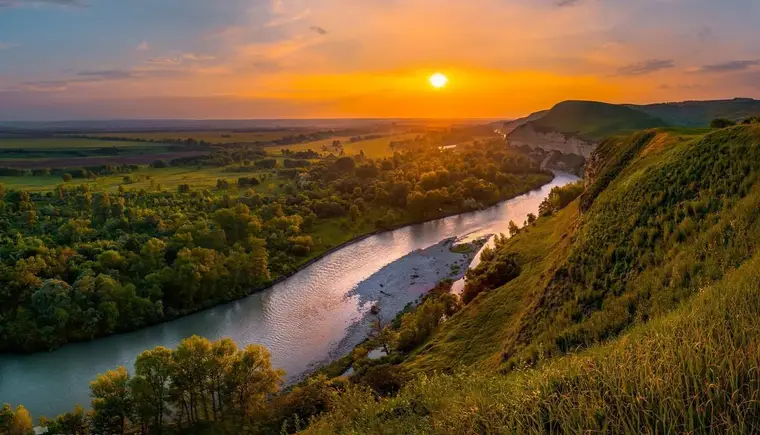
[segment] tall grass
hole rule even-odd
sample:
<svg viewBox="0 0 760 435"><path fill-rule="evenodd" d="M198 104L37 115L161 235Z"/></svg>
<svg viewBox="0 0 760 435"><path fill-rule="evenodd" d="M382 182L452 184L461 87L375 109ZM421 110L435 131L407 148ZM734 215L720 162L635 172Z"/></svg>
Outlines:
<svg viewBox="0 0 760 435"><path fill-rule="evenodd" d="M729 273L718 283L704 289L688 303L665 317L651 322L614 341L580 354L546 361L537 368L514 372L507 376L483 373L421 376L404 388L397 397L377 401L366 391L350 390L334 406L332 412L313 424L307 433L322 434L433 434L484 434L593 433L654 434L668 433L731 434L760 433L760 256L756 256L738 270Z"/></svg>

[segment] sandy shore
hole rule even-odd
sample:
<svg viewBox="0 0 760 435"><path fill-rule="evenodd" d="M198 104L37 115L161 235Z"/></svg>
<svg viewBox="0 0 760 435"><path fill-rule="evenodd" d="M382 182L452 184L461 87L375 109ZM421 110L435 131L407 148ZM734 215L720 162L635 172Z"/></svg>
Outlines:
<svg viewBox="0 0 760 435"><path fill-rule="evenodd" d="M383 323L391 322L399 312L410 303L415 303L423 295L444 279L458 280L463 277L475 255L479 252L490 236L468 241L472 248L469 252L463 253L452 252L451 247L457 244L457 238L449 238L425 249L415 251L387 265L359 284L346 295L347 298L357 298L362 315L347 330L346 336L330 351L330 359L336 359L348 353L368 336L371 323L379 318ZM380 310L375 316L369 312L374 305Z"/></svg>

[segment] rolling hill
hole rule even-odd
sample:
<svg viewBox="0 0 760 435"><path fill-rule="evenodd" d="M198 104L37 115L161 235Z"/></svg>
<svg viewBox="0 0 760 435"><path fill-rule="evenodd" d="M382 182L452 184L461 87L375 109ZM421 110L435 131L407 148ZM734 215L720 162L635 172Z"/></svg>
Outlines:
<svg viewBox="0 0 760 435"><path fill-rule="evenodd" d="M654 129L603 139L587 168L584 194L562 210L540 219L498 248L516 257L521 270L517 278L481 294L441 326L425 344L403 358L400 367L416 376L395 395L377 401L370 391L349 388L307 432L320 433L757 433L760 429L760 387L756 374L760 356L756 343L760 340L760 159L760 126L751 124L704 133L670 128Z"/></svg>
<svg viewBox="0 0 760 435"><path fill-rule="evenodd" d="M750 117L760 115L760 101L747 98L736 98L731 100L691 101L642 105L621 105L590 101L566 101L558 104L548 111L536 112L528 117L505 123L503 129L510 144L516 147L527 147L578 155L588 159L601 140L609 136L624 134L639 130L666 126L679 127L707 127L714 118L726 118L738 122Z"/></svg>
<svg viewBox="0 0 760 435"><path fill-rule="evenodd" d="M760 115L760 100L748 98L737 98L729 100L699 101L692 101L665 103L645 105L628 105L626 106L658 118L673 126L694 127L707 127L712 119L719 118L726 118L735 121L740 121L749 117Z"/></svg>
<svg viewBox="0 0 760 435"><path fill-rule="evenodd" d="M567 154L574 154L588 158L596 147L598 141L607 136L643 129L666 126L665 122L630 107L591 101L566 101L556 105L543 115L516 128L506 136L511 146L519 147L526 146L548 150L554 150Z"/></svg>
<svg viewBox="0 0 760 435"><path fill-rule="evenodd" d="M666 122L629 107L605 103L589 101L566 101L556 105L540 118L530 123L539 131L556 131L576 135L586 139L599 140L607 136L644 129L665 126Z"/></svg>

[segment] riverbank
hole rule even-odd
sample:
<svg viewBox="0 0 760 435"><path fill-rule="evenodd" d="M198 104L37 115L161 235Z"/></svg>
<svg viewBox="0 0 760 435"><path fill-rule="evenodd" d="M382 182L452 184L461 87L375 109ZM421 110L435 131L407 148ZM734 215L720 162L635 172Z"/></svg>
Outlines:
<svg viewBox="0 0 760 435"><path fill-rule="evenodd" d="M468 234L454 237L450 237L424 249L418 249L388 264L353 288L346 294L345 298L357 298L360 315L346 330L345 337L332 348L327 359L313 364L311 370L290 382L296 383L306 378L313 373L323 371L343 373L352 362L343 358L368 338L371 332L372 323L379 320L383 324L391 323L403 310L419 303L423 296L444 280L458 281L463 278L471 263L492 236L491 234L483 235L467 242Z"/></svg>

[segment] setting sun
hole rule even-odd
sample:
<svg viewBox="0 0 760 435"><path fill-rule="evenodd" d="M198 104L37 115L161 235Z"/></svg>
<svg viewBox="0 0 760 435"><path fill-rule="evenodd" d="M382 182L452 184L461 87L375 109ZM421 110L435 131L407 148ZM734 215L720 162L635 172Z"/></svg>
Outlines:
<svg viewBox="0 0 760 435"><path fill-rule="evenodd" d="M436 73L429 78L429 81L432 86L439 89L445 87L449 81L447 77L441 73Z"/></svg>

